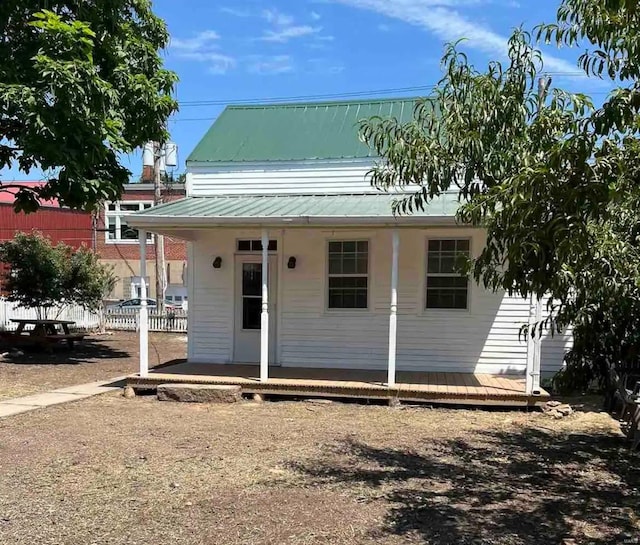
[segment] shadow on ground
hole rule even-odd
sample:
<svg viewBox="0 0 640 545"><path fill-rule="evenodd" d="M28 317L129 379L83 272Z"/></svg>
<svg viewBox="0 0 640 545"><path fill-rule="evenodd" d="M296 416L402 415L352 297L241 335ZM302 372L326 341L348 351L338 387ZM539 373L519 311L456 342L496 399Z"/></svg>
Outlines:
<svg viewBox="0 0 640 545"><path fill-rule="evenodd" d="M312 486L353 487L364 490L362 501L384 501L388 503L387 515L378 537L391 534L431 544L512 544L524 545L589 543L593 544L640 543L640 456L628 451L621 438L608 435L550 434L538 429L525 429L515 433L478 432L471 443L465 440L434 441L427 438L421 451L398 448L379 448L355 441L347 441L331 447L321 459L294 463L293 469L312 481Z"/></svg>
<svg viewBox="0 0 640 545"><path fill-rule="evenodd" d="M109 338L86 338L71 349L62 344L55 346L52 353L47 353L34 347L28 348L20 348L18 352L12 351L10 346L4 342L0 350L9 351L3 358L4 363L36 365L82 364L95 363L106 360L126 358L130 357L131 353L113 346L113 342L109 343Z"/></svg>

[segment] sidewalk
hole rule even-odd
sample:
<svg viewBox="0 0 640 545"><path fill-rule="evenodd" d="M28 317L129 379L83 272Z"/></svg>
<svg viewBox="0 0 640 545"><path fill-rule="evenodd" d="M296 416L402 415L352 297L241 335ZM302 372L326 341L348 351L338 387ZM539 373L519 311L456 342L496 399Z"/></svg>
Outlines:
<svg viewBox="0 0 640 545"><path fill-rule="evenodd" d="M22 413L51 406L75 401L121 389L123 385L121 382L127 376L120 376L108 380L89 383L62 388L28 396L0 401L0 418L11 416Z"/></svg>

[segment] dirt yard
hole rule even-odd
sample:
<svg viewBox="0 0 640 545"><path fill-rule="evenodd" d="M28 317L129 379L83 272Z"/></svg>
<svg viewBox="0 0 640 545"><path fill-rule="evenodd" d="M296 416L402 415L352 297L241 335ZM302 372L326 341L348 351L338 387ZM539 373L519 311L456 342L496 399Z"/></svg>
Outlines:
<svg viewBox="0 0 640 545"><path fill-rule="evenodd" d="M172 544L181 545L306 544L488 544L512 545L640 543L640 454L632 455L622 442L616 423L606 414L580 412L558 421L539 413L383 407L353 404L294 402L243 403L235 405L202 405L159 402L150 396L127 400L112 394L0 420L0 542L7 545Z"/></svg>
<svg viewBox="0 0 640 545"><path fill-rule="evenodd" d="M118 376L138 371L138 338L135 332L116 332L112 335L94 335L87 337L72 350L60 347L52 354L33 351L25 351L23 356L16 357L11 355L0 357L0 399L5 399L33 394L57 388L101 380L105 380ZM150 337L149 361L151 366L166 362L175 358L184 358L186 354L186 339L185 335L152 333ZM4 352L9 348L3 347L0 351Z"/></svg>

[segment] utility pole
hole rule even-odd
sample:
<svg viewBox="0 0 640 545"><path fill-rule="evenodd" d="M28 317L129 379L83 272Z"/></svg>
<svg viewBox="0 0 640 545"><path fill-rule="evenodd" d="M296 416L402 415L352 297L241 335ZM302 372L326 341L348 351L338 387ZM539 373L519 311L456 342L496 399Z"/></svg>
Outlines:
<svg viewBox="0 0 640 545"><path fill-rule="evenodd" d="M548 91L552 81L552 78L549 76L543 76L538 79L538 109L540 110L544 104Z"/></svg>
<svg viewBox="0 0 640 545"><path fill-rule="evenodd" d="M164 236L156 233L155 238L155 261L156 283L156 291L157 311L162 314L164 311L164 301L166 288L165 283L165 267L164 244ZM159 206L162 202L161 158L162 156L162 144L158 142L154 142L154 206Z"/></svg>

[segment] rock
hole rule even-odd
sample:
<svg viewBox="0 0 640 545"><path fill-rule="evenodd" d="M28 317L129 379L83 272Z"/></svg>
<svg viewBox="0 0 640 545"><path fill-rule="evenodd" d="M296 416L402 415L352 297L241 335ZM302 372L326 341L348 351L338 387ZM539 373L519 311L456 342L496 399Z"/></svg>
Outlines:
<svg viewBox="0 0 640 545"><path fill-rule="evenodd" d="M556 407L555 410L556 411L560 413L564 416L567 416L573 413L573 410L571 406L567 404L563 404Z"/></svg>
<svg viewBox="0 0 640 545"><path fill-rule="evenodd" d="M10 354L13 357L20 357L24 356L24 352L20 350L12 350Z"/></svg>
<svg viewBox="0 0 640 545"><path fill-rule="evenodd" d="M258 393L254 393L252 397L253 401L257 403L261 403L264 402L264 397L263 395Z"/></svg>
<svg viewBox="0 0 640 545"><path fill-rule="evenodd" d="M334 403L334 401L328 399L316 398L309 398L311 399L306 399L305 402L313 404L324 405L326 405Z"/></svg>
<svg viewBox="0 0 640 545"><path fill-rule="evenodd" d="M126 386L123 391L123 396L127 399L131 399L135 397L136 395L135 390L130 386Z"/></svg>
<svg viewBox="0 0 640 545"><path fill-rule="evenodd" d="M171 401L201 403L231 403L241 401L242 397L241 392L241 387L237 385L218 385L196 384L163 384L158 386L157 391L157 396L160 401Z"/></svg>
<svg viewBox="0 0 640 545"><path fill-rule="evenodd" d="M559 401L552 400L541 406L542 410L545 414L554 418L559 419L569 415L573 413L572 407L568 404L559 402Z"/></svg>

